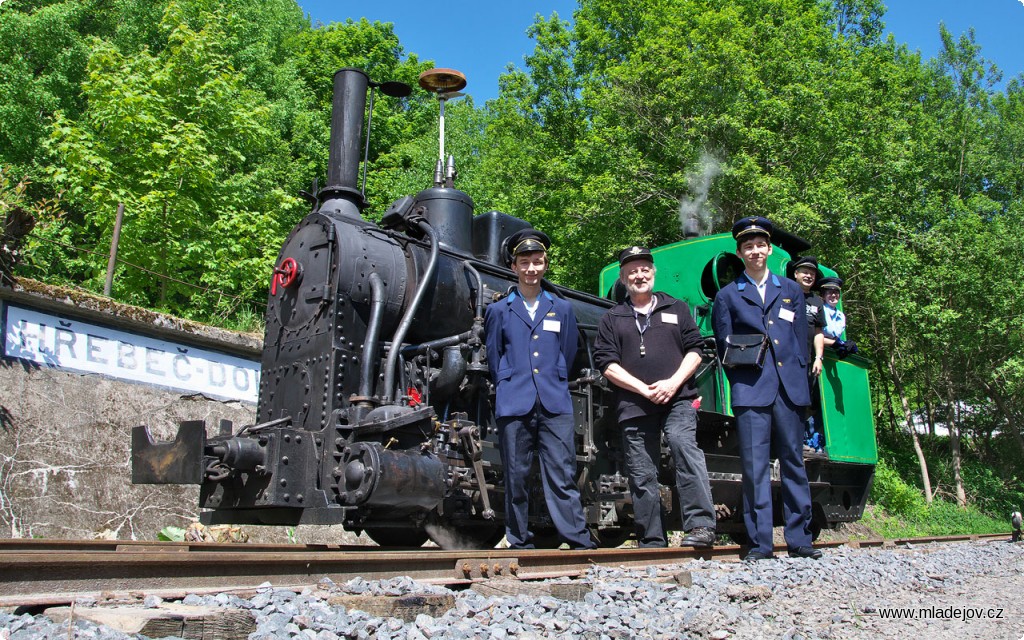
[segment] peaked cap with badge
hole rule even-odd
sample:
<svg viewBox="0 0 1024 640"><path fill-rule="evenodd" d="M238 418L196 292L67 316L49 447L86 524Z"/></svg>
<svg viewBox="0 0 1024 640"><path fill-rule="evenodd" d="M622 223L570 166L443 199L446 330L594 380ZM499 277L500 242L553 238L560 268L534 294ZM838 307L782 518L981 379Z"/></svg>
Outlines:
<svg viewBox="0 0 1024 640"><path fill-rule="evenodd" d="M771 238L773 230L773 225L768 219L760 216L752 216L750 217L745 217L736 222L732 229L732 236L738 241L749 236L763 235Z"/></svg>
<svg viewBox="0 0 1024 640"><path fill-rule="evenodd" d="M519 254L534 252L545 252L551 247L551 240L546 234L533 228L521 230L509 236L506 245L506 258L508 263L511 264Z"/></svg>
<svg viewBox="0 0 1024 640"><path fill-rule="evenodd" d="M653 256L651 251L649 248L642 246L633 246L620 251L619 258L620 268L624 266L629 262L641 259L646 260L653 263Z"/></svg>

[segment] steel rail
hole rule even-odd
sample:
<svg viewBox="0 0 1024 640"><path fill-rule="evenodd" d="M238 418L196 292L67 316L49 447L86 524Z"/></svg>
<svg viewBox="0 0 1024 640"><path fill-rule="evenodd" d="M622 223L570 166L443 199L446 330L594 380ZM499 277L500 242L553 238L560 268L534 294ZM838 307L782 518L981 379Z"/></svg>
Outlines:
<svg viewBox="0 0 1024 640"><path fill-rule="evenodd" d="M501 577L510 577L527 580L580 575L593 565L639 568L676 564L698 559L739 560L741 547L729 545L705 549L677 548L655 549L600 549L588 551L490 549L453 551L428 548L383 551L379 547L106 541L0 540L0 606L11 606L68 603L80 597L114 593L141 593L172 597L191 592L250 591L269 584L275 587L300 587L313 585L326 577L339 584L358 577L373 581L406 575L418 581L455 585ZM992 534L887 540L836 541L816 544L820 548L843 546L873 547L1000 538L1010 534ZM785 554L784 544L775 551Z"/></svg>

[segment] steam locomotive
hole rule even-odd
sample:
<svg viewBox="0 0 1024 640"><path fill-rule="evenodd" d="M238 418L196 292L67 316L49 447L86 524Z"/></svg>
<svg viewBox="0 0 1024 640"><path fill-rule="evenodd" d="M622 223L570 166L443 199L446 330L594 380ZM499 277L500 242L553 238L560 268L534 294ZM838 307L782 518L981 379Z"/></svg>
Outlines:
<svg viewBox="0 0 1024 640"><path fill-rule="evenodd" d="M293 228L280 250L269 291L256 423L238 428L224 421L218 435L208 437L203 421L183 421L174 442L155 442L144 425L133 430L132 465L134 483L199 483L202 522L209 524L342 524L347 530L364 531L381 546L418 546L430 539L443 548L491 548L503 537L503 476L493 412L494 388L487 373L483 325L484 307L504 296L517 279L507 267L504 240L530 223L494 210L474 216L473 199L454 187L454 163L444 157L444 106L451 93L465 86L465 78L454 70L434 69L421 75L420 86L437 94L441 109L441 148L431 187L392 202L378 225L361 216L367 204L358 183L362 130L370 124L375 89L392 96L408 95L408 85L374 82L362 70L347 68L335 73L327 185L316 191L311 212ZM711 337L710 320L715 291L738 274L730 235L694 236L653 251L659 267L659 288L688 302L707 341L703 361L696 375L704 401L698 420L698 441L706 455L720 531L743 541L741 470L726 381ZM589 526L601 546L618 546L633 534L632 509L610 388L592 363L592 344L599 318L623 292L615 284L615 264L602 273L602 297L545 283L546 290L571 302L578 320L580 350L569 376L576 423L577 478ZM873 475L876 453L867 382L868 361L853 357L840 361L827 359L822 387L828 454L807 456L815 531L861 517ZM558 542L538 481L529 516L539 545ZM681 520L673 510L671 456L663 451L662 482L668 529ZM788 256L807 247L798 237L780 234L772 268L782 269Z"/></svg>

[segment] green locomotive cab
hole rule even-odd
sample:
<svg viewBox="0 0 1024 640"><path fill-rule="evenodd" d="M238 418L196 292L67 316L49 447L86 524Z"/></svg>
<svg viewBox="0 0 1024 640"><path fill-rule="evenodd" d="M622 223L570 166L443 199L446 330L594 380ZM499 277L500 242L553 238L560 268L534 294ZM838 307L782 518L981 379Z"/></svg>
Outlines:
<svg viewBox="0 0 1024 640"><path fill-rule="evenodd" d="M719 518L718 531L730 534L738 543L746 540L742 514L741 466L730 401L729 385L715 347L711 321L714 299L719 290L737 278L743 271L731 233L689 238L651 250L658 270L656 289L687 302L706 343L703 362L696 375L702 399L698 422L698 442L705 453L714 501ZM840 359L827 347L818 389L826 445L823 452L805 451L805 463L812 496L814 537L823 529L862 518L878 458L869 382L870 360L856 353ZM786 233L775 233L775 248L767 263L773 273L784 274L791 257L810 248L806 241ZM618 263L605 266L600 275L600 295L621 301L626 291L618 280ZM775 526L783 525L777 463L772 463L772 482ZM671 456L664 452L662 485L672 486ZM824 277L837 275L830 268L819 266Z"/></svg>

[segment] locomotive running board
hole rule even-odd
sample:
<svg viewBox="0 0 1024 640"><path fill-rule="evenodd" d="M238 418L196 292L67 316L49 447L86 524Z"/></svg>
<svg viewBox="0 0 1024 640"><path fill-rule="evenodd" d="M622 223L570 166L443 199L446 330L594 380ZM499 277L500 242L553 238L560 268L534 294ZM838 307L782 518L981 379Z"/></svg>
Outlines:
<svg viewBox="0 0 1024 640"><path fill-rule="evenodd" d="M154 441L147 426L140 426L132 428L132 451L131 455L133 484L201 484L204 478L203 453L206 437L204 421L181 421L174 441Z"/></svg>

